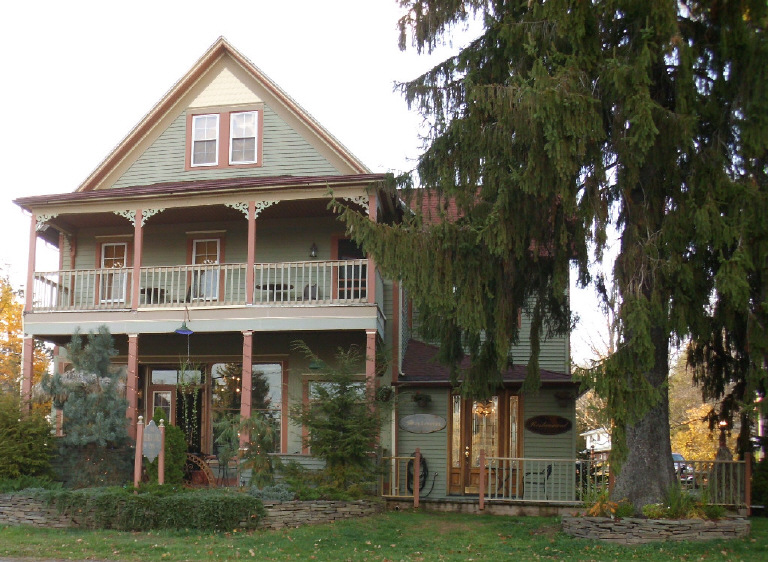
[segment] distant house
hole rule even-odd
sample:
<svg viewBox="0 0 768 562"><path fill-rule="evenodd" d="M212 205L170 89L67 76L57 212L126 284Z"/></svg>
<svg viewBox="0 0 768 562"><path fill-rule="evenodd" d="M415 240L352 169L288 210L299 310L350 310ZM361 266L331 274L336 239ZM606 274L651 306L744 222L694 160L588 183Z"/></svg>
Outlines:
<svg viewBox="0 0 768 562"><path fill-rule="evenodd" d="M607 460L611 449L611 436L606 428L599 428L579 434L586 439L586 453L587 453L596 460Z"/></svg>
<svg viewBox="0 0 768 562"><path fill-rule="evenodd" d="M328 204L332 195L367 214L372 222L397 222L404 206L380 187L386 176L372 172L264 73L221 37L72 193L19 197L14 202L30 214L30 255L24 321L23 394L30 393L34 340L63 346L77 328L85 332L106 324L115 338L118 354L112 361L126 374L127 422L134 436L138 417L151 418L154 411L164 409L172 423L188 428L190 452L209 459L216 456L217 421L230 414L248 417L257 410L269 417L277 431L273 454L308 460L302 428L288 422L290 406L310 400L322 377L307 358L293 350L290 343L300 338L327 363L338 348L356 345L367 351L359 381L373 387L391 386L397 405L380 438L382 457L408 457L418 447L423 455L430 498L477 497L481 467L496 479L498 500L562 501L572 496L576 383L570 378L569 337L547 339L541 344L542 388L537 395L521 396L522 366L504 373L504 387L487 403L463 399L450 388L447 370L433 361L437 349L418 339L418 316L398 282L382 277L373 260L350 239ZM39 272L35 267L35 240L40 237L59 249L59 269ZM400 498L415 484L404 466L387 475L382 495ZM525 365L530 349L525 339L512 351L516 362ZM387 354L386 370L377 368L376 354ZM487 458L504 459L480 467L480 452ZM60 370L67 367L64 351L58 356ZM187 393L180 393L179 380L184 379ZM528 318L521 318L525 335Z"/></svg>

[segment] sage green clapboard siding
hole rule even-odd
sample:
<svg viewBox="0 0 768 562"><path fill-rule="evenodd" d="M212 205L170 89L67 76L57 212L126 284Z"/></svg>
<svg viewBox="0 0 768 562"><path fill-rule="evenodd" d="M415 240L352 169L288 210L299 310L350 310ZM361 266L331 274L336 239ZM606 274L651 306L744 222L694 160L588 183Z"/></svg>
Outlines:
<svg viewBox="0 0 768 562"><path fill-rule="evenodd" d="M547 338L543 338L540 343L540 352L539 363L541 369L564 373L570 371L569 334ZM513 360L515 364L526 365L530 357L530 318L523 314L519 342L512 349ZM417 339L420 322L418 310L414 307L413 316L413 331Z"/></svg>
<svg viewBox="0 0 768 562"><path fill-rule="evenodd" d="M383 375L384 380L382 382L383 385L389 385L392 378L392 371L398 368L398 362L392 355L394 340L395 316L393 302L393 291L394 285L392 281L384 279L383 282L384 295L377 295L382 311L386 318L384 334L383 349L387 352L386 356L390 359L389 367Z"/></svg>
<svg viewBox="0 0 768 562"><path fill-rule="evenodd" d="M555 397L556 391L564 389L546 388L533 395L525 395L523 399L523 427L527 419L541 415L555 415L563 417L571 421L571 429L567 432L557 435L541 435L523 428L523 457L541 459L575 459L576 433L575 400L570 400L567 406L561 406ZM553 471L548 486L551 495L548 499L557 499L562 494L561 499L571 498L575 479L575 465L565 464L553 464ZM541 468L545 467L546 463L539 463Z"/></svg>
<svg viewBox="0 0 768 562"><path fill-rule="evenodd" d="M418 448L426 461L429 472L425 491L431 489L434 473L438 473L434 484L434 488L428 497L433 498L445 497L448 474L447 458L448 450L448 423L449 392L445 389L418 389L422 393L431 395L432 400L427 407L420 407L411 399L416 389L410 389L398 391L397 405L399 418L412 414L433 414L443 417L446 421L446 427L439 431L426 434L417 434L398 429L399 440L398 447L398 456L409 456Z"/></svg>
<svg viewBox="0 0 768 562"><path fill-rule="evenodd" d="M270 108L266 105L264 109L263 145L262 166L256 167L212 169L204 168L185 171L186 133L186 113L180 114L172 123L111 187L117 188L158 183L253 176L260 177L287 175L305 176L320 175L335 175L341 173L308 142L293 129Z"/></svg>

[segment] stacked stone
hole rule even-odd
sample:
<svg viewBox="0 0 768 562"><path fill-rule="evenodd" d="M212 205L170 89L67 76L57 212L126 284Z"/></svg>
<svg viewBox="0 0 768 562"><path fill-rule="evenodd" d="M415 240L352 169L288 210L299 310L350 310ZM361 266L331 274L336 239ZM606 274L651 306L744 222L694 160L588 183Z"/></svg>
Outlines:
<svg viewBox="0 0 768 562"><path fill-rule="evenodd" d="M73 526L70 518L59 514L54 506L48 506L44 501L25 494L0 494L0 525L29 525L50 528L63 528Z"/></svg>
<svg viewBox="0 0 768 562"><path fill-rule="evenodd" d="M297 501L275 502L265 501L264 505L267 515L260 520L259 527L266 529L294 528L300 526L327 523L337 520L370 516L384 511L384 504L376 502L357 501L353 502L333 501L315 501L307 502Z"/></svg>
<svg viewBox="0 0 768 562"><path fill-rule="evenodd" d="M624 544L636 544L661 541L697 541L741 538L749 536L751 525L747 518L730 518L713 521L696 519L674 520L663 520L632 518L613 519L598 517L585 517L563 516L562 520L563 532L575 537Z"/></svg>

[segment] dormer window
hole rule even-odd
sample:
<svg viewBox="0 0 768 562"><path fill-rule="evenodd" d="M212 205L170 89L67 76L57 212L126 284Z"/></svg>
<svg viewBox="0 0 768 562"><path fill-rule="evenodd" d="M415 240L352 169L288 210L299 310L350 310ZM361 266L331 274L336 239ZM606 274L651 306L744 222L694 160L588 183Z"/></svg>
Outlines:
<svg viewBox="0 0 768 562"><path fill-rule="evenodd" d="M198 113L187 113L187 146L186 169L190 170L199 167L217 168L261 166L261 145L260 132L262 128L263 112L262 107L232 110L202 111Z"/></svg>

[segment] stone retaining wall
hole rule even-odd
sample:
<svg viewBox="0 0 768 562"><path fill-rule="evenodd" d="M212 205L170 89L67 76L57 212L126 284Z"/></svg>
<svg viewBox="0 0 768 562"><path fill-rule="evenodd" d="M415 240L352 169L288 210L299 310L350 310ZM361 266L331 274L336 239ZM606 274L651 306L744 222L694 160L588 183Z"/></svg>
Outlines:
<svg viewBox="0 0 768 562"><path fill-rule="evenodd" d="M635 544L662 541L672 541L733 539L747 537L752 526L747 518L731 518L712 521L695 519L679 520L662 520L631 518L613 519L598 517L584 517L562 516L562 528L565 533L575 537L624 544Z"/></svg>
<svg viewBox="0 0 768 562"><path fill-rule="evenodd" d="M268 515L259 521L258 528L275 529L325 523L348 518L369 516L384 511L384 503L378 502L356 501L352 502L332 501L321 501L303 502L299 501L279 502L264 501L264 506ZM55 527L60 528L76 526L70 518L59 514L54 506L49 506L43 501L23 493L21 494L0 494L0 525L29 525L41 527Z"/></svg>
<svg viewBox="0 0 768 562"><path fill-rule="evenodd" d="M52 527L61 528L73 526L70 518L59 514L55 506L49 506L43 501L24 494L0 494L0 525L29 525L41 527Z"/></svg>
<svg viewBox="0 0 768 562"><path fill-rule="evenodd" d="M384 511L384 504L380 502L357 501L353 502L333 501L318 501L306 502L296 501L276 502L264 501L264 505L267 515L260 520L258 527L268 529L276 529L326 523L342 519L364 517L376 514Z"/></svg>

